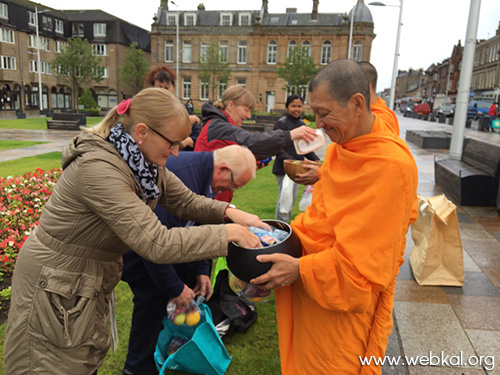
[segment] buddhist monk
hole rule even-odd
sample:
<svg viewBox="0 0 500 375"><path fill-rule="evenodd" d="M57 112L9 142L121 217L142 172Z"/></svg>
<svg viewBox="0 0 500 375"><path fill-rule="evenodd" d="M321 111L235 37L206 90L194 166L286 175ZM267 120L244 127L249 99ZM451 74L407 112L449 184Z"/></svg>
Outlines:
<svg viewBox="0 0 500 375"><path fill-rule="evenodd" d="M363 61L359 63L362 68L367 75L369 80L370 88L370 108L373 114L381 117L388 124L390 129L399 137L400 131L398 120L394 112L388 107L383 99L377 96L376 89L377 82L378 76L376 68L370 63L366 61Z"/></svg>
<svg viewBox="0 0 500 375"><path fill-rule="evenodd" d="M405 238L409 225L416 220L418 209L416 192L418 175L415 162L406 144L389 129L382 118L373 115L370 109L370 95L368 79L359 64L351 60L335 60L320 71L311 81L309 87L311 107L315 114L317 127L323 129L333 142L327 149L319 179L314 188L311 205L290 224L302 243L302 257L296 258L283 254L259 255L259 261L274 263L269 272L251 281L265 289L275 289L282 375L368 374L381 374L381 365L361 366L362 357L383 357L392 327L392 312L395 281L403 260Z"/></svg>

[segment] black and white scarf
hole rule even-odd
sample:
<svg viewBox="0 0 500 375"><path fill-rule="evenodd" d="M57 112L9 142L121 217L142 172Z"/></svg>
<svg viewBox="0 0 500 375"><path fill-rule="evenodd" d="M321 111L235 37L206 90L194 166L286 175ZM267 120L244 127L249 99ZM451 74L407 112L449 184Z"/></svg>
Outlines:
<svg viewBox="0 0 500 375"><path fill-rule="evenodd" d="M110 134L108 139L129 166L133 173L146 197L147 202L158 197L160 193L157 185L158 175L158 166L145 160L136 143L132 136L125 131L121 123L117 123L110 131Z"/></svg>

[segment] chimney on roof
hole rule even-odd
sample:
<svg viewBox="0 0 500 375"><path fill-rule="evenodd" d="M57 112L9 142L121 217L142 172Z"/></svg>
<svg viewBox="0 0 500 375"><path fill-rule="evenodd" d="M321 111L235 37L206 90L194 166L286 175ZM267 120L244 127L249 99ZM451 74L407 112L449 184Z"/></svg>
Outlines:
<svg viewBox="0 0 500 375"><path fill-rule="evenodd" d="M286 8L286 13L297 13L297 8Z"/></svg>
<svg viewBox="0 0 500 375"><path fill-rule="evenodd" d="M312 19L315 20L318 18L318 10L319 0L313 0L313 6L312 15Z"/></svg>
<svg viewBox="0 0 500 375"><path fill-rule="evenodd" d="M499 25L496 31L496 35L500 35L500 23L499 21Z"/></svg>
<svg viewBox="0 0 500 375"><path fill-rule="evenodd" d="M160 7L165 10L168 10L168 0L161 0L160 3Z"/></svg>
<svg viewBox="0 0 500 375"><path fill-rule="evenodd" d="M268 0L262 0L262 9L265 15L266 14L268 13Z"/></svg>
<svg viewBox="0 0 500 375"><path fill-rule="evenodd" d="M205 9L205 7L203 3L200 3L197 8L199 12L200 11L204 11Z"/></svg>

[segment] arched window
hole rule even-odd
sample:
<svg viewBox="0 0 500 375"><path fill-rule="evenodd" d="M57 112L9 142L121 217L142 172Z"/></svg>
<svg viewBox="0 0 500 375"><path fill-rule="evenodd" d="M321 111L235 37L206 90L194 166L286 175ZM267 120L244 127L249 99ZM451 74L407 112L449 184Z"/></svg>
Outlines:
<svg viewBox="0 0 500 375"><path fill-rule="evenodd" d="M288 45L288 51L287 56L289 56L292 50L297 47L297 43L294 41L290 41Z"/></svg>
<svg viewBox="0 0 500 375"><path fill-rule="evenodd" d="M14 90L12 94L12 98L14 106L14 109L19 110L21 109L21 86L17 84L14 86Z"/></svg>
<svg viewBox="0 0 500 375"><path fill-rule="evenodd" d="M51 92L51 100L52 108L60 108L58 107L57 96L57 91L56 87L52 87Z"/></svg>
<svg viewBox="0 0 500 375"><path fill-rule="evenodd" d="M108 102L109 108L113 108L114 107L118 104L117 101L118 100L117 93L116 91L111 89L108 93Z"/></svg>
<svg viewBox="0 0 500 375"><path fill-rule="evenodd" d="M277 62L277 43L274 41L270 41L268 45L267 63L270 64L276 64Z"/></svg>
<svg viewBox="0 0 500 375"><path fill-rule="evenodd" d="M332 48L331 42L327 41L325 41L322 46L321 63L322 65L326 65L330 63L331 60Z"/></svg>
<svg viewBox="0 0 500 375"><path fill-rule="evenodd" d="M353 55L353 60L358 62L362 60L362 44L360 41L356 41L355 43L354 41L353 52L352 57Z"/></svg>
<svg viewBox="0 0 500 375"><path fill-rule="evenodd" d="M307 49L307 53L310 57L311 55L311 43L308 41L304 41L301 45Z"/></svg>
<svg viewBox="0 0 500 375"><path fill-rule="evenodd" d="M11 90L9 85L8 84L4 84L0 93L0 109L3 110L8 110L12 109L11 96Z"/></svg>
<svg viewBox="0 0 500 375"><path fill-rule="evenodd" d="M57 107L60 108L65 108L64 94L65 92L63 87L62 86L59 90L59 91L57 94Z"/></svg>

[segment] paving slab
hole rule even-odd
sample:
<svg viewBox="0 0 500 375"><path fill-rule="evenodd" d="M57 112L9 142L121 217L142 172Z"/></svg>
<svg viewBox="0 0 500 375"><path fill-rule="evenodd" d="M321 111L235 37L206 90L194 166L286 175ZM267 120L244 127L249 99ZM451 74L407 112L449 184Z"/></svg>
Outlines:
<svg viewBox="0 0 500 375"><path fill-rule="evenodd" d="M473 330L467 329L466 332L479 357L483 356L483 367L489 375L500 375L500 331L478 330Z"/></svg>

